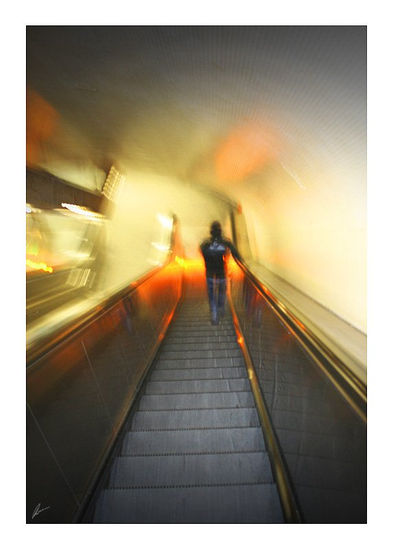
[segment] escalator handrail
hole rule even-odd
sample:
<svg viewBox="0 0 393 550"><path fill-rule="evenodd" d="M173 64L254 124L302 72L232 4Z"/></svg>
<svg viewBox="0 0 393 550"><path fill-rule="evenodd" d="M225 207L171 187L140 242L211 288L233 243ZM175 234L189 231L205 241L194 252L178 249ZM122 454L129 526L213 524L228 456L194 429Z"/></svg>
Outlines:
<svg viewBox="0 0 393 550"><path fill-rule="evenodd" d="M303 523L302 515L293 484L287 465L276 434L273 425L263 393L261 390L255 368L235 309L231 292L229 292L228 296L238 343L242 351L246 366L248 377L261 426L274 477L276 483L284 517L287 523Z"/></svg>
<svg viewBox="0 0 393 550"><path fill-rule="evenodd" d="M174 250L178 228L177 217L173 215L173 222L169 250L165 261L160 265L144 274L136 280L129 283L124 287L95 306L72 321L52 333L46 338L40 340L27 349L26 358L26 363L27 369L31 369L48 353L85 328L118 304L127 297L133 294L140 286L153 277L167 266L172 261L175 254Z"/></svg>
<svg viewBox="0 0 393 550"><path fill-rule="evenodd" d="M258 292L263 297L302 346L324 372L339 391L365 423L367 418L366 412L367 404L367 386L359 377L306 326L275 296L273 291L266 284L261 282L249 269L243 261L235 259L237 264Z"/></svg>

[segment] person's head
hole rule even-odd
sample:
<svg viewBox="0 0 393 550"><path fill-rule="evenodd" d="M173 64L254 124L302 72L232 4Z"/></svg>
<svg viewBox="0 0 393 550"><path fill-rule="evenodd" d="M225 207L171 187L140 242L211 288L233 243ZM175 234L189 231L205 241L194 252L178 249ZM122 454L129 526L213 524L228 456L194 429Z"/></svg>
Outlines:
<svg viewBox="0 0 393 550"><path fill-rule="evenodd" d="M222 233L222 231L221 224L217 221L213 221L210 227L210 233L213 239L214 238L221 237Z"/></svg>

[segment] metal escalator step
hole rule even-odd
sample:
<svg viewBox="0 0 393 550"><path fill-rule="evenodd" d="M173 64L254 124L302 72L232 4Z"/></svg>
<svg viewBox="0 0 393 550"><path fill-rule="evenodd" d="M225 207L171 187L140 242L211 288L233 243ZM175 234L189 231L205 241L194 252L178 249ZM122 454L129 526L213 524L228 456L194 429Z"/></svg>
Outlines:
<svg viewBox="0 0 393 550"><path fill-rule="evenodd" d="M200 341L208 342L207 338L229 337L231 340L236 339L236 334L234 330L228 331L226 330L221 332L215 331L200 331L202 330L194 331L184 331L176 329L172 331L170 335L167 336L169 342L173 338L179 340L191 338L199 338L199 342Z"/></svg>
<svg viewBox="0 0 393 550"><path fill-rule="evenodd" d="M215 331L220 332L224 330L229 330L233 329L233 321L220 321L218 325L212 325L210 318L206 318L205 320L198 323L189 322L185 321L179 321L175 320L173 325L172 330L204 330L207 332L211 332Z"/></svg>
<svg viewBox="0 0 393 550"><path fill-rule="evenodd" d="M229 357L225 358L216 358L194 359L158 359L155 369L159 370L176 368L202 368L225 367L230 367L243 366L245 365L243 357Z"/></svg>
<svg viewBox="0 0 393 550"><path fill-rule="evenodd" d="M124 456L116 458L111 472L109 487L114 488L188 486L197 486L250 483L272 483L273 481L267 452L261 451L249 453L181 455L169 456L150 456L138 457Z"/></svg>
<svg viewBox="0 0 393 550"><path fill-rule="evenodd" d="M176 382L172 381L148 382L146 386L145 394L164 394L185 393L220 392L249 391L250 389L249 381L245 379L233 380L206 380L178 381Z"/></svg>
<svg viewBox="0 0 393 550"><path fill-rule="evenodd" d="M226 368L218 367L212 368L190 368L168 369L155 370L150 377L150 381L175 380L209 379L215 379L220 378L224 379L247 378L247 372L245 368L237 367L230 367Z"/></svg>
<svg viewBox="0 0 393 550"><path fill-rule="evenodd" d="M204 326L211 326L210 320L210 316L207 316L203 319L195 320L191 317L182 319L176 318L174 322L176 326L180 326L183 328L191 327L191 328L195 327ZM229 319L220 320L220 324L216 326L227 328L233 326L233 321Z"/></svg>
<svg viewBox="0 0 393 550"><path fill-rule="evenodd" d="M103 491L97 503L94 523L161 523L166 524L189 523L214 523L219 524L226 523L230 524L243 523L282 523L283 519L276 487L272 484L260 484L217 487L200 487L176 489L171 488L118 490L112 489Z"/></svg>
<svg viewBox="0 0 393 550"><path fill-rule="evenodd" d="M241 357L242 353L239 347L235 349L226 349L214 350L216 349L205 350L187 351L186 349L177 351L164 351L160 352L160 358L165 359L180 359L203 358L216 358L237 357Z"/></svg>
<svg viewBox="0 0 393 550"><path fill-rule="evenodd" d="M208 319L209 313L209 312L208 308L200 308L198 312L199 313L195 313L195 308L189 309L188 310L183 307L176 314L176 322L180 320L187 319L187 320L191 319L197 321L205 320Z"/></svg>
<svg viewBox="0 0 393 550"><path fill-rule="evenodd" d="M212 452L231 452L235 451L239 452L243 451L247 452L265 450L265 445L262 433L260 427L243 427L241 428L212 429L196 430L177 430L161 432L127 432L123 442L122 451L122 455L171 454L201 453Z"/></svg>
<svg viewBox="0 0 393 550"><path fill-rule="evenodd" d="M209 343L214 345L218 343L233 342L235 336L223 336L219 335L215 336L204 336L206 335L200 336L186 337L172 336L168 335L165 340L166 343L176 344L180 344L184 345L188 344Z"/></svg>
<svg viewBox="0 0 393 550"><path fill-rule="evenodd" d="M251 391L247 392L243 392L209 393L187 394L165 395L144 395L141 399L138 406L138 411L149 410L187 409L210 408L216 407L219 408L235 407L254 407L254 401Z"/></svg>
<svg viewBox="0 0 393 550"><path fill-rule="evenodd" d="M212 428L251 426L259 426L259 420L255 408L230 408L226 409L209 409L158 411L140 411L136 412L133 418L132 425L133 430L181 429Z"/></svg>
<svg viewBox="0 0 393 550"><path fill-rule="evenodd" d="M187 343L181 342L177 343L173 343L169 340L165 342L162 348L162 351L194 351L205 350L238 349L238 343L232 339L231 341L227 342L216 342L218 343L208 342Z"/></svg>

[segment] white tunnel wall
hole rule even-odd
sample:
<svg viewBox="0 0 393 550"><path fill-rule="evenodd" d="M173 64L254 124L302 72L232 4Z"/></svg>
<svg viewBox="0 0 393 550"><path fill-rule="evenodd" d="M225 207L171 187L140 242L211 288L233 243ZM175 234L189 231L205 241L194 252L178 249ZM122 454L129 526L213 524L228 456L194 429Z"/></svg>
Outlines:
<svg viewBox="0 0 393 550"><path fill-rule="evenodd" d="M259 263L361 331L366 333L366 242L366 187L361 173L341 173L326 169L305 181L301 188L284 170L274 170L269 174L268 182L255 182L243 187L243 196L239 189L238 197L241 201L248 229L252 254Z"/></svg>
<svg viewBox="0 0 393 550"><path fill-rule="evenodd" d="M229 209L227 204L210 194L189 186L173 178L133 171L127 171L114 202L106 213L108 218L106 255L104 259L102 289L107 291L123 285L147 272L165 259L165 250L160 254L153 244L169 245L170 231L160 224L160 217L170 219L175 213L179 221L181 237L186 258L199 258L199 243L209 235L210 222L217 219L223 224L227 224Z"/></svg>

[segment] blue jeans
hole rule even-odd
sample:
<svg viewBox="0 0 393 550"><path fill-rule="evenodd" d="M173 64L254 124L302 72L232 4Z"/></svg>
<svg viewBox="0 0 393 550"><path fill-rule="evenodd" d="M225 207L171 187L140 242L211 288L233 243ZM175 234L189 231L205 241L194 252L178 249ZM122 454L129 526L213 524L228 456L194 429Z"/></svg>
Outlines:
<svg viewBox="0 0 393 550"><path fill-rule="evenodd" d="M217 319L217 315L222 315L224 312L226 293L226 278L214 278L206 277L207 285L208 295L211 313L214 320Z"/></svg>

